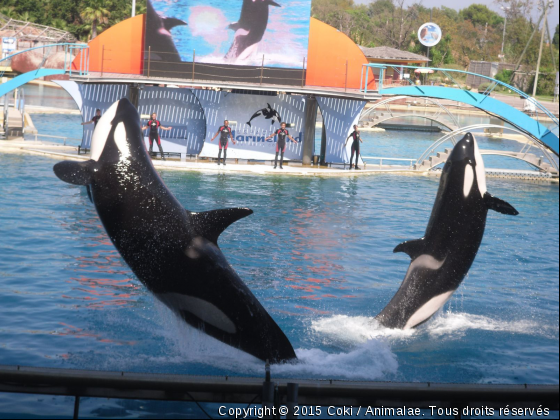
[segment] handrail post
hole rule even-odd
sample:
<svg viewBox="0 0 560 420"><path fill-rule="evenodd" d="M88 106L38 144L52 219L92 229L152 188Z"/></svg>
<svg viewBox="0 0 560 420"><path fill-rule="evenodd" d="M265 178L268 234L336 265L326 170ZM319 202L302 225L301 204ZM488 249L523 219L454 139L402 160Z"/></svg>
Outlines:
<svg viewBox="0 0 560 420"><path fill-rule="evenodd" d="M101 65L101 77L103 77L104 61L104 57L105 45L103 45L102 48Z"/></svg>
<svg viewBox="0 0 560 420"><path fill-rule="evenodd" d="M360 91L363 91L363 82L364 68L364 64L362 64L361 72L360 87Z"/></svg>
<svg viewBox="0 0 560 420"><path fill-rule="evenodd" d="M195 60L196 56L194 48L193 51L193 55L192 72L192 80L194 83L195 75Z"/></svg>
<svg viewBox="0 0 560 420"><path fill-rule="evenodd" d="M345 92L347 92L347 87L348 71L348 60L346 60L346 65L345 82Z"/></svg>
<svg viewBox="0 0 560 420"><path fill-rule="evenodd" d="M303 58L302 75L302 79L301 85L302 89L305 85L305 71L306 57Z"/></svg>
<svg viewBox="0 0 560 420"><path fill-rule="evenodd" d="M151 45L149 45L148 48L148 63L147 76L150 77L150 73L151 59Z"/></svg>
<svg viewBox="0 0 560 420"><path fill-rule="evenodd" d="M262 84L263 77L264 65L264 56L265 58L264 54L263 54L261 66L260 83L261 86Z"/></svg>
<svg viewBox="0 0 560 420"><path fill-rule="evenodd" d="M367 94L368 90L368 86L369 70L369 66L367 65L365 65L366 70L365 71L365 79L364 90L364 94ZM373 69L372 72L373 74Z"/></svg>

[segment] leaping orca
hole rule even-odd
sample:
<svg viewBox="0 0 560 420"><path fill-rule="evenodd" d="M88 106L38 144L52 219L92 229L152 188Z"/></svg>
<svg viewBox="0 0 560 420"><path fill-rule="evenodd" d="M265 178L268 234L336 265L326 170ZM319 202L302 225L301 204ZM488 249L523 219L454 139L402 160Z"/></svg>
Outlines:
<svg viewBox="0 0 560 420"><path fill-rule="evenodd" d="M181 62L181 58L173 40L170 30L177 26L188 25L182 20L175 18L160 16L153 7L152 2L149 0L147 2L147 9L146 44L146 49L150 46L151 55L150 59L165 62Z"/></svg>
<svg viewBox="0 0 560 420"><path fill-rule="evenodd" d="M91 149L91 160L82 163L64 161L54 165L54 172L62 180L71 184L88 186L97 212L112 242L138 278L152 293L190 325L227 344L240 349L262 360L280 362L297 358L286 336L230 265L217 244L219 235L232 223L251 214L252 210L244 208L233 208L199 212L186 211L164 184L153 166L145 148L138 112L127 99L121 99L110 107L99 121L93 134Z"/></svg>
<svg viewBox="0 0 560 420"><path fill-rule="evenodd" d="M271 124L273 125L275 121L279 123L280 124L282 120L280 115L277 111L273 109L269 103L267 103L267 107L262 109L255 112L250 119L246 124L251 127L251 121L256 118L260 116L264 116L266 120L267 119L271 119Z"/></svg>
<svg viewBox="0 0 560 420"><path fill-rule="evenodd" d="M282 7L273 0L244 0L239 20L229 25L229 29L236 31L233 42L225 57L226 60L232 62L238 59L246 59L253 51L255 46L261 41L268 24L269 12L269 6Z"/></svg>
<svg viewBox="0 0 560 420"><path fill-rule="evenodd" d="M467 133L455 146L443 169L439 189L424 238L402 243L395 248L393 252L406 252L413 260L398 291L389 303L376 318L384 327L403 329L413 328L425 322L444 305L459 286L468 272L476 256L484 234L488 210L492 210L508 215L518 215L517 210L507 203L487 193L484 163L475 138L471 133Z"/></svg>

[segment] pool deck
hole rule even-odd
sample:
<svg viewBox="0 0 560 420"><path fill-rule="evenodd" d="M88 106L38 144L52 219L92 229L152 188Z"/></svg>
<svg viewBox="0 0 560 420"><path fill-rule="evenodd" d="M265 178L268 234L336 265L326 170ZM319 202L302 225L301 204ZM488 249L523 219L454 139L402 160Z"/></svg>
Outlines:
<svg viewBox="0 0 560 420"><path fill-rule="evenodd" d="M235 159L228 159L227 165L219 165L215 162L204 160L172 160L162 161L154 158L153 163L156 168L161 169L218 173L246 173L262 175L322 176L346 176L367 175L383 173L392 173L422 175L427 175L428 173L413 170L410 166L398 165L388 165L371 164L364 168L362 164L361 170L350 170L339 167L328 167L292 165L287 161L284 162L284 169L274 169L272 165L260 163L239 164L235 163ZM12 141L0 141L0 153L25 153L45 156L60 159L82 161L89 160L91 156L82 154L78 155L77 147L37 141L10 140Z"/></svg>
<svg viewBox="0 0 560 420"><path fill-rule="evenodd" d="M341 177L386 174L395 174L409 176L441 176L441 170L423 171L413 169L407 165L384 165L374 164L362 165L360 170L350 170L341 166L335 167L312 166L306 167L298 163L290 165L288 160L284 164L284 169L274 169L270 162L265 163L235 163L235 159L228 159L227 165L217 165L215 161L201 160L172 160L162 161L154 158L153 163L157 169L200 172L207 173L231 173L278 176L298 176ZM85 161L90 159L89 154L78 154L77 146L67 146L50 142L17 140L0 140L0 153L25 154L39 155L59 160L66 160ZM487 177L557 183L559 182L558 178L549 177L537 171L486 168Z"/></svg>

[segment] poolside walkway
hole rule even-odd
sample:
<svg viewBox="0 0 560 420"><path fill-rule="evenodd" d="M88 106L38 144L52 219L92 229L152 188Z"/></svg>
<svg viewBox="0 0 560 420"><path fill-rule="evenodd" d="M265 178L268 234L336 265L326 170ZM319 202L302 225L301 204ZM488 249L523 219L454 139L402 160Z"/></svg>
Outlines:
<svg viewBox="0 0 560 420"><path fill-rule="evenodd" d="M425 173L413 170L410 166L398 165L388 165L370 164L360 170L351 170L341 167L320 167L316 166L306 167L294 165L290 166L289 162L284 162L284 169L274 169L272 165L260 163L237 164L234 159L228 160L227 165L219 165L215 162L203 160L172 160L162 161L154 158L153 163L156 168L161 169L218 173L247 173L265 175L322 176L351 176L384 173L395 173L421 175ZM34 141L14 140L10 141L0 141L0 153L26 153L46 156L59 159L82 161L89 160L89 155L78 155L77 147L58 144L48 142Z"/></svg>
<svg viewBox="0 0 560 420"><path fill-rule="evenodd" d="M282 176L306 176L337 177L360 176L392 173L390 174L421 176L437 176L441 175L441 170L424 171L420 170L414 170L411 166L378 164L362 165L361 170L350 170L341 166L335 167L322 167L316 166L304 167L297 163L290 165L288 161L284 163L284 169L274 169L270 162L264 163L235 163L235 159L230 159L226 166L218 165L214 161L200 160L172 160L162 161L154 158L153 163L157 169L200 172L207 173L231 173L265 175ZM50 142L15 140L5 141L0 139L0 153L29 154L39 155L59 160L66 160L85 161L90 159L89 155L78 155L77 146L67 146ZM486 168L487 177L553 182L558 184L558 178L553 177L549 174L533 170L518 170Z"/></svg>

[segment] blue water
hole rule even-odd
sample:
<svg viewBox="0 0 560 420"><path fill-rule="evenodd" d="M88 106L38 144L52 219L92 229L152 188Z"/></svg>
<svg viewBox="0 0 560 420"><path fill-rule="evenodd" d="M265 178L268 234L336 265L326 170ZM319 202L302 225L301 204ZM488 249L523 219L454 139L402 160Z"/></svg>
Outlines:
<svg viewBox="0 0 560 420"><path fill-rule="evenodd" d="M391 253L398 242L423 236L439 182L438 178L385 175L349 178L311 178L189 173L162 171L162 179L188 210L198 211L225 207L248 206L256 213L232 226L221 236L220 245L229 261L289 337L301 361L294 365L272 367L274 377L441 382L558 384L559 185L488 179L490 193L510 202L521 212L517 218L491 213L481 250L466 280L446 307L432 320L411 333L377 328L372 320L395 293L410 263L406 255ZM163 373L262 376L262 363L188 328L150 295L130 271L107 237L83 189L60 182L51 171L56 160L28 155L2 154L0 162L0 364ZM105 402L91 399L84 412L91 417L117 416L138 417L160 412L197 417L202 413L193 404ZM416 157L432 142L425 133L363 133L373 155ZM71 413L72 399L0 394L0 417L5 413L25 413L45 417ZM79 116L44 116L44 128L79 133L82 129L71 121Z"/></svg>
<svg viewBox="0 0 560 420"><path fill-rule="evenodd" d="M43 134L61 137L66 137L66 145L77 146L81 145L83 129L80 124L83 122L81 115L73 114L58 114L54 115L51 113L33 113L31 116L33 122L39 134ZM39 137L38 140L56 143L62 143L64 139L45 137ZM31 140L35 138L33 134L28 134L24 137Z"/></svg>
<svg viewBox="0 0 560 420"><path fill-rule="evenodd" d="M230 228L221 236L221 246L229 260L287 334L304 363L276 368L275 374L284 376L457 382L558 383L558 186L489 180L490 192L514 204L522 214L517 219L491 213L484 243L466 282L443 312L431 322L413 333L382 332L369 324L369 318L379 312L395 292L409 264L405 256L391 254L394 246L404 240L420 237L425 229L438 183L437 178L382 176L342 179L261 177L162 172L163 179L186 208L195 211L248 205L256 214ZM83 189L61 183L52 173L53 160L34 156L0 155L0 190L1 272L0 305L0 363L94 369L213 374L259 374L261 364L188 329L147 293L118 255L101 226L96 214Z"/></svg>

